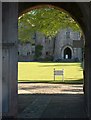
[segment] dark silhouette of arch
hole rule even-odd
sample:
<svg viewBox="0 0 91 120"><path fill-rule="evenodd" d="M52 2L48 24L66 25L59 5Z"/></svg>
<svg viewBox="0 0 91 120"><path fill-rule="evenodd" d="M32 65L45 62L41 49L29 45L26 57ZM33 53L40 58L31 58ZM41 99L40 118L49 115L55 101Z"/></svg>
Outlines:
<svg viewBox="0 0 91 120"><path fill-rule="evenodd" d="M68 47L64 49L64 59L71 59L72 57L72 52L70 48Z"/></svg>

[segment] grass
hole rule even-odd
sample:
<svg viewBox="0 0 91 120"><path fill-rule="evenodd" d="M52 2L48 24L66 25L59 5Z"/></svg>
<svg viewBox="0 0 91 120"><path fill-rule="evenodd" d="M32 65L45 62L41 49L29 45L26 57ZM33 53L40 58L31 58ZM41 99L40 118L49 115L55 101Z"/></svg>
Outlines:
<svg viewBox="0 0 91 120"><path fill-rule="evenodd" d="M56 70L63 69L64 69L64 83L83 83L83 71L81 67L81 64L79 63L65 63L49 62L18 62L18 82L41 82L56 83L61 83L62 81L62 76L56 76L56 80L54 82L54 77L53 73L54 67Z"/></svg>

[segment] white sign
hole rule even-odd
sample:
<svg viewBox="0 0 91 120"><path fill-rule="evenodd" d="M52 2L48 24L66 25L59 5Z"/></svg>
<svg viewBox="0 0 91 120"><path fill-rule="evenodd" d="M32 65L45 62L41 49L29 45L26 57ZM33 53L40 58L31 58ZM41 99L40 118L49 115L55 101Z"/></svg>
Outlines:
<svg viewBox="0 0 91 120"><path fill-rule="evenodd" d="M55 70L55 67L54 70L54 81L55 79L55 75L62 75L62 79L64 82L64 69L60 70Z"/></svg>

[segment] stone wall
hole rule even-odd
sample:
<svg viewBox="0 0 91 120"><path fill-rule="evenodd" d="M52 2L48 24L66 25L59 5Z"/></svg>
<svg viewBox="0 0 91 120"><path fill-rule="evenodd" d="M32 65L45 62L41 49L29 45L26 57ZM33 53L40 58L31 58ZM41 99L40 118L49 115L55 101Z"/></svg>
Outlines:
<svg viewBox="0 0 91 120"><path fill-rule="evenodd" d="M18 46L18 61L30 61L34 60L35 48L36 47L30 44L32 43L21 43L23 44L19 43Z"/></svg>
<svg viewBox="0 0 91 120"><path fill-rule="evenodd" d="M81 39L80 32L74 31L70 28L65 28L67 29L63 29L59 31L55 38L49 38L42 34L43 33L37 32L36 31L35 46L37 45L41 45L43 46L41 58L45 58L44 59L48 57L54 58L52 59L55 61L59 59L63 61L64 61L66 55L67 56L68 56L68 58L66 58L66 60L70 59L72 61L81 61L82 59L82 48L74 48L73 44L73 40L81 41L79 40ZM18 46L19 56L19 60L20 58L22 62L22 60L25 61L29 61L34 60L35 49L34 46L33 46L29 43L25 43L27 44L19 44ZM68 48L70 52L71 55L70 56L69 58L69 51L68 53L63 52L67 49L65 48ZM31 52L34 51L33 53Z"/></svg>

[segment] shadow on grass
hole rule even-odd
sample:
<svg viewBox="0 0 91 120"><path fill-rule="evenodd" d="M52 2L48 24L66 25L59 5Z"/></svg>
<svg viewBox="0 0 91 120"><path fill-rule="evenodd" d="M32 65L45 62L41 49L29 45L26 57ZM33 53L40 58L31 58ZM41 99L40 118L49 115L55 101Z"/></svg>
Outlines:
<svg viewBox="0 0 91 120"><path fill-rule="evenodd" d="M83 84L83 79L80 79L76 80L63 80L65 81L59 80L19 80L18 83L49 83L53 84L51 83L56 84Z"/></svg>
<svg viewBox="0 0 91 120"><path fill-rule="evenodd" d="M58 66L78 66L76 64L72 64L74 65L70 64L69 65L67 64L68 65L64 64L59 64L55 65L39 65L39 67L45 67Z"/></svg>
<svg viewBox="0 0 91 120"><path fill-rule="evenodd" d="M66 64L70 63L68 64L73 63L82 63L80 62L76 62L68 61L70 62L64 61L65 62L61 61L63 62L59 61L58 62L56 61L37 61L40 63L68 63Z"/></svg>

